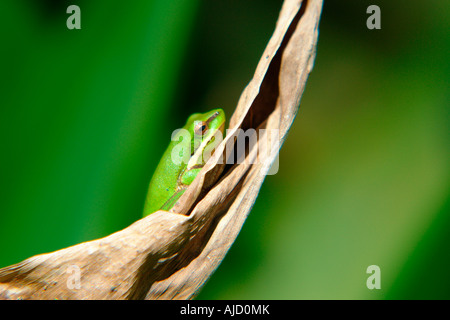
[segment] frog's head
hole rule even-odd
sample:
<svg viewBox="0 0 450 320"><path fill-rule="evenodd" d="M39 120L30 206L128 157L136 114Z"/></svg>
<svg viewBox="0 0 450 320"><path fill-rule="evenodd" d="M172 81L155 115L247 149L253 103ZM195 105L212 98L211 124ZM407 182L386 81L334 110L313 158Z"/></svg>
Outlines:
<svg viewBox="0 0 450 320"><path fill-rule="evenodd" d="M190 164L202 165L209 159L203 157L203 154L206 149L212 150L223 140L221 139L215 139L220 132L222 138L224 133L225 123L225 112L221 109L216 109L203 113L198 113L190 116L185 127L187 128L192 138L191 152L192 152Z"/></svg>

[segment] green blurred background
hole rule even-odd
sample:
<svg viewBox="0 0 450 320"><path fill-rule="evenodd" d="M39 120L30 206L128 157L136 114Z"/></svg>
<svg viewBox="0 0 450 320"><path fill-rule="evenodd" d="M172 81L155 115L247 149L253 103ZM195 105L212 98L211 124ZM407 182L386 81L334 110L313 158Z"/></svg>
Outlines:
<svg viewBox="0 0 450 320"><path fill-rule="evenodd" d="M277 175L267 177L254 207L235 244L198 298L207 299L450 299L450 226L449 105L450 1L377 1L351 0L345 1L325 1L321 22L317 57L302 99L300 110L280 155L280 169ZM121 229L140 218L149 179L175 128L181 127L189 114L222 106L230 116L243 89L251 77L276 23L281 1L232 1L162 0L122 1L4 0L0 4L0 75L0 267L16 263L26 258L104 236ZM73 3L81 7L81 30L66 29L67 7ZM381 30L366 29L367 8L372 3L381 7ZM368 290L366 268L374 264L381 268L381 290Z"/></svg>

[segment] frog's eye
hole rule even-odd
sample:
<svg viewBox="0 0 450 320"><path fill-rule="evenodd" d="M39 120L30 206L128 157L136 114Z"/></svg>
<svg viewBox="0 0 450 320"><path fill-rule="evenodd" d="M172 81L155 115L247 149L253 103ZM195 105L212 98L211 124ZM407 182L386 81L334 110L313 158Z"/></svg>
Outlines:
<svg viewBox="0 0 450 320"><path fill-rule="evenodd" d="M197 135L203 135L208 129L207 123L202 121L198 121L195 125L194 129L194 133Z"/></svg>

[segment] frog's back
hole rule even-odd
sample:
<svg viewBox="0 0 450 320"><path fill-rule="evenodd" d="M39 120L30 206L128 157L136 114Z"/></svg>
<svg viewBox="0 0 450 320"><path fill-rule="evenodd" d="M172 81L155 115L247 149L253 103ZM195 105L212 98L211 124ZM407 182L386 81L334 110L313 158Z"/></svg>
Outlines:
<svg viewBox="0 0 450 320"><path fill-rule="evenodd" d="M150 183L144 210L144 216L154 212L162 208L167 201L177 192L177 181L180 174L181 168L173 163L171 156L172 148L168 148L157 167Z"/></svg>

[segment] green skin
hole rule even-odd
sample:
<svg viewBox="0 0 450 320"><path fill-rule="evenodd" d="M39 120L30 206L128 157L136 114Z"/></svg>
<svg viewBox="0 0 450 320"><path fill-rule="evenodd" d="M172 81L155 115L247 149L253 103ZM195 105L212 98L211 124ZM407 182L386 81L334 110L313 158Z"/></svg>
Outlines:
<svg viewBox="0 0 450 320"><path fill-rule="evenodd" d="M157 167L150 183L143 214L144 217L158 210L170 210L189 186L194 180L207 160L204 157L204 151L214 149L222 139L217 140L213 137L219 130L223 139L225 124L225 112L221 109L215 109L203 114L198 113L191 115L182 129L186 129L190 137L187 139L181 138L180 134L175 135L165 152ZM189 151L190 148L190 154L183 155L183 150ZM183 149L179 146L187 146L187 149Z"/></svg>

